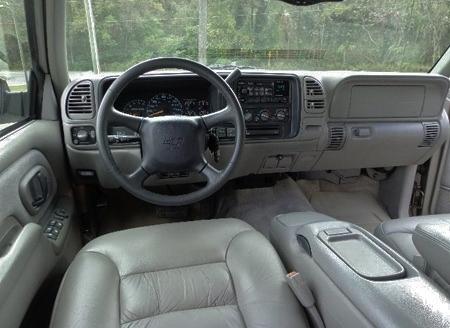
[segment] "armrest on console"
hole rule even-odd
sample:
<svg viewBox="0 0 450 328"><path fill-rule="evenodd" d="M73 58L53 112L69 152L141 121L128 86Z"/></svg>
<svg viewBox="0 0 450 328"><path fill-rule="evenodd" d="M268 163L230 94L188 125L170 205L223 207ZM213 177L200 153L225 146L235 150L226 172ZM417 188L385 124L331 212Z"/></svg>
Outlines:
<svg viewBox="0 0 450 328"><path fill-rule="evenodd" d="M419 224L416 228L413 234L413 242L419 252L423 257L427 264L427 270L435 270L440 277L444 282L437 280L435 281L447 290L450 283L450 224L446 223L440 223L438 224Z"/></svg>

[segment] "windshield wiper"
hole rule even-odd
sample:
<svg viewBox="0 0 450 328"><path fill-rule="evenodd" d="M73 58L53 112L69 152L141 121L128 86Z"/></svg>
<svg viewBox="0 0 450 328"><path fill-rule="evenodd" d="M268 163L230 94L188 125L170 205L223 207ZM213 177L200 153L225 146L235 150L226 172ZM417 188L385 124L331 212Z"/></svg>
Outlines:
<svg viewBox="0 0 450 328"><path fill-rule="evenodd" d="M258 67L247 65L243 65L225 64L212 64L214 65L209 65L209 68L219 70L233 70L237 68L242 69L258 69Z"/></svg>
<svg viewBox="0 0 450 328"><path fill-rule="evenodd" d="M280 0L282 1L293 5L300 6L305 6L312 5L324 2L340 2L344 0Z"/></svg>

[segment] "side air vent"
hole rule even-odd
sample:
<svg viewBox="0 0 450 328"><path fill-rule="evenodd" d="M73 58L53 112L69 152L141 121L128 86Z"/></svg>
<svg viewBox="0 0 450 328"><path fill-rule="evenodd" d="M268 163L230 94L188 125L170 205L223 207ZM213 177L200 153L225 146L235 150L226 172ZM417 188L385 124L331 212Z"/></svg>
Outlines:
<svg viewBox="0 0 450 328"><path fill-rule="evenodd" d="M325 92L323 87L319 81L314 78L310 77L304 77L304 91L305 111L308 113L317 114L324 113L326 104L325 101Z"/></svg>
<svg viewBox="0 0 450 328"><path fill-rule="evenodd" d="M66 104L67 114L69 118L74 119L89 119L93 117L94 110L93 93L93 86L91 81L84 80L78 83L71 89L68 95Z"/></svg>
<svg viewBox="0 0 450 328"><path fill-rule="evenodd" d="M345 140L345 130L344 126L330 126L328 132L328 141L327 150L340 150L344 146Z"/></svg>
<svg viewBox="0 0 450 328"><path fill-rule="evenodd" d="M424 133L424 137L422 143L419 147L429 147L433 146L439 137L440 135L440 126L438 122L425 122L427 123L423 123Z"/></svg>

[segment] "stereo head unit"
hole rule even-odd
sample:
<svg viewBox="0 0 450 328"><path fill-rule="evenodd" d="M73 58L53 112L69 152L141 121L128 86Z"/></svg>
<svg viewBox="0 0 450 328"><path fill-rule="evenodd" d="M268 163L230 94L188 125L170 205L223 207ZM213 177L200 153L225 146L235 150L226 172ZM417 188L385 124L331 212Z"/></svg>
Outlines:
<svg viewBox="0 0 450 328"><path fill-rule="evenodd" d="M247 139L277 139L294 137L298 133L299 123L299 109L300 87L298 81L295 76L273 75L255 75L244 75L234 83L233 88L241 104L244 114L246 129L246 135ZM222 139L233 139L234 135L234 129L230 127L224 127L217 130L218 136Z"/></svg>

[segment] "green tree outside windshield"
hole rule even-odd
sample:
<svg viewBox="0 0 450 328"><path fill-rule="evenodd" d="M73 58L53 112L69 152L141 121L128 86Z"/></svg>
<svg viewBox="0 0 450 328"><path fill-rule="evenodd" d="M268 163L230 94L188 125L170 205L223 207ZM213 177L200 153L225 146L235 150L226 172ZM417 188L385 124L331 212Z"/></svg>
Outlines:
<svg viewBox="0 0 450 328"><path fill-rule="evenodd" d="M177 56L199 60L204 50L208 65L230 64L250 66L269 69L398 71L427 72L445 51L450 43L450 0L346 0L340 3L327 3L306 7L297 7L275 0L120 0L91 0L93 9L100 67L101 71L121 71L138 62L150 58L164 56ZM92 61L86 19L85 0L69 0L67 6L68 63L70 71L92 71ZM206 5L207 21L203 26L204 31L199 28L199 5ZM199 46L199 38L203 31L206 37L205 49Z"/></svg>

